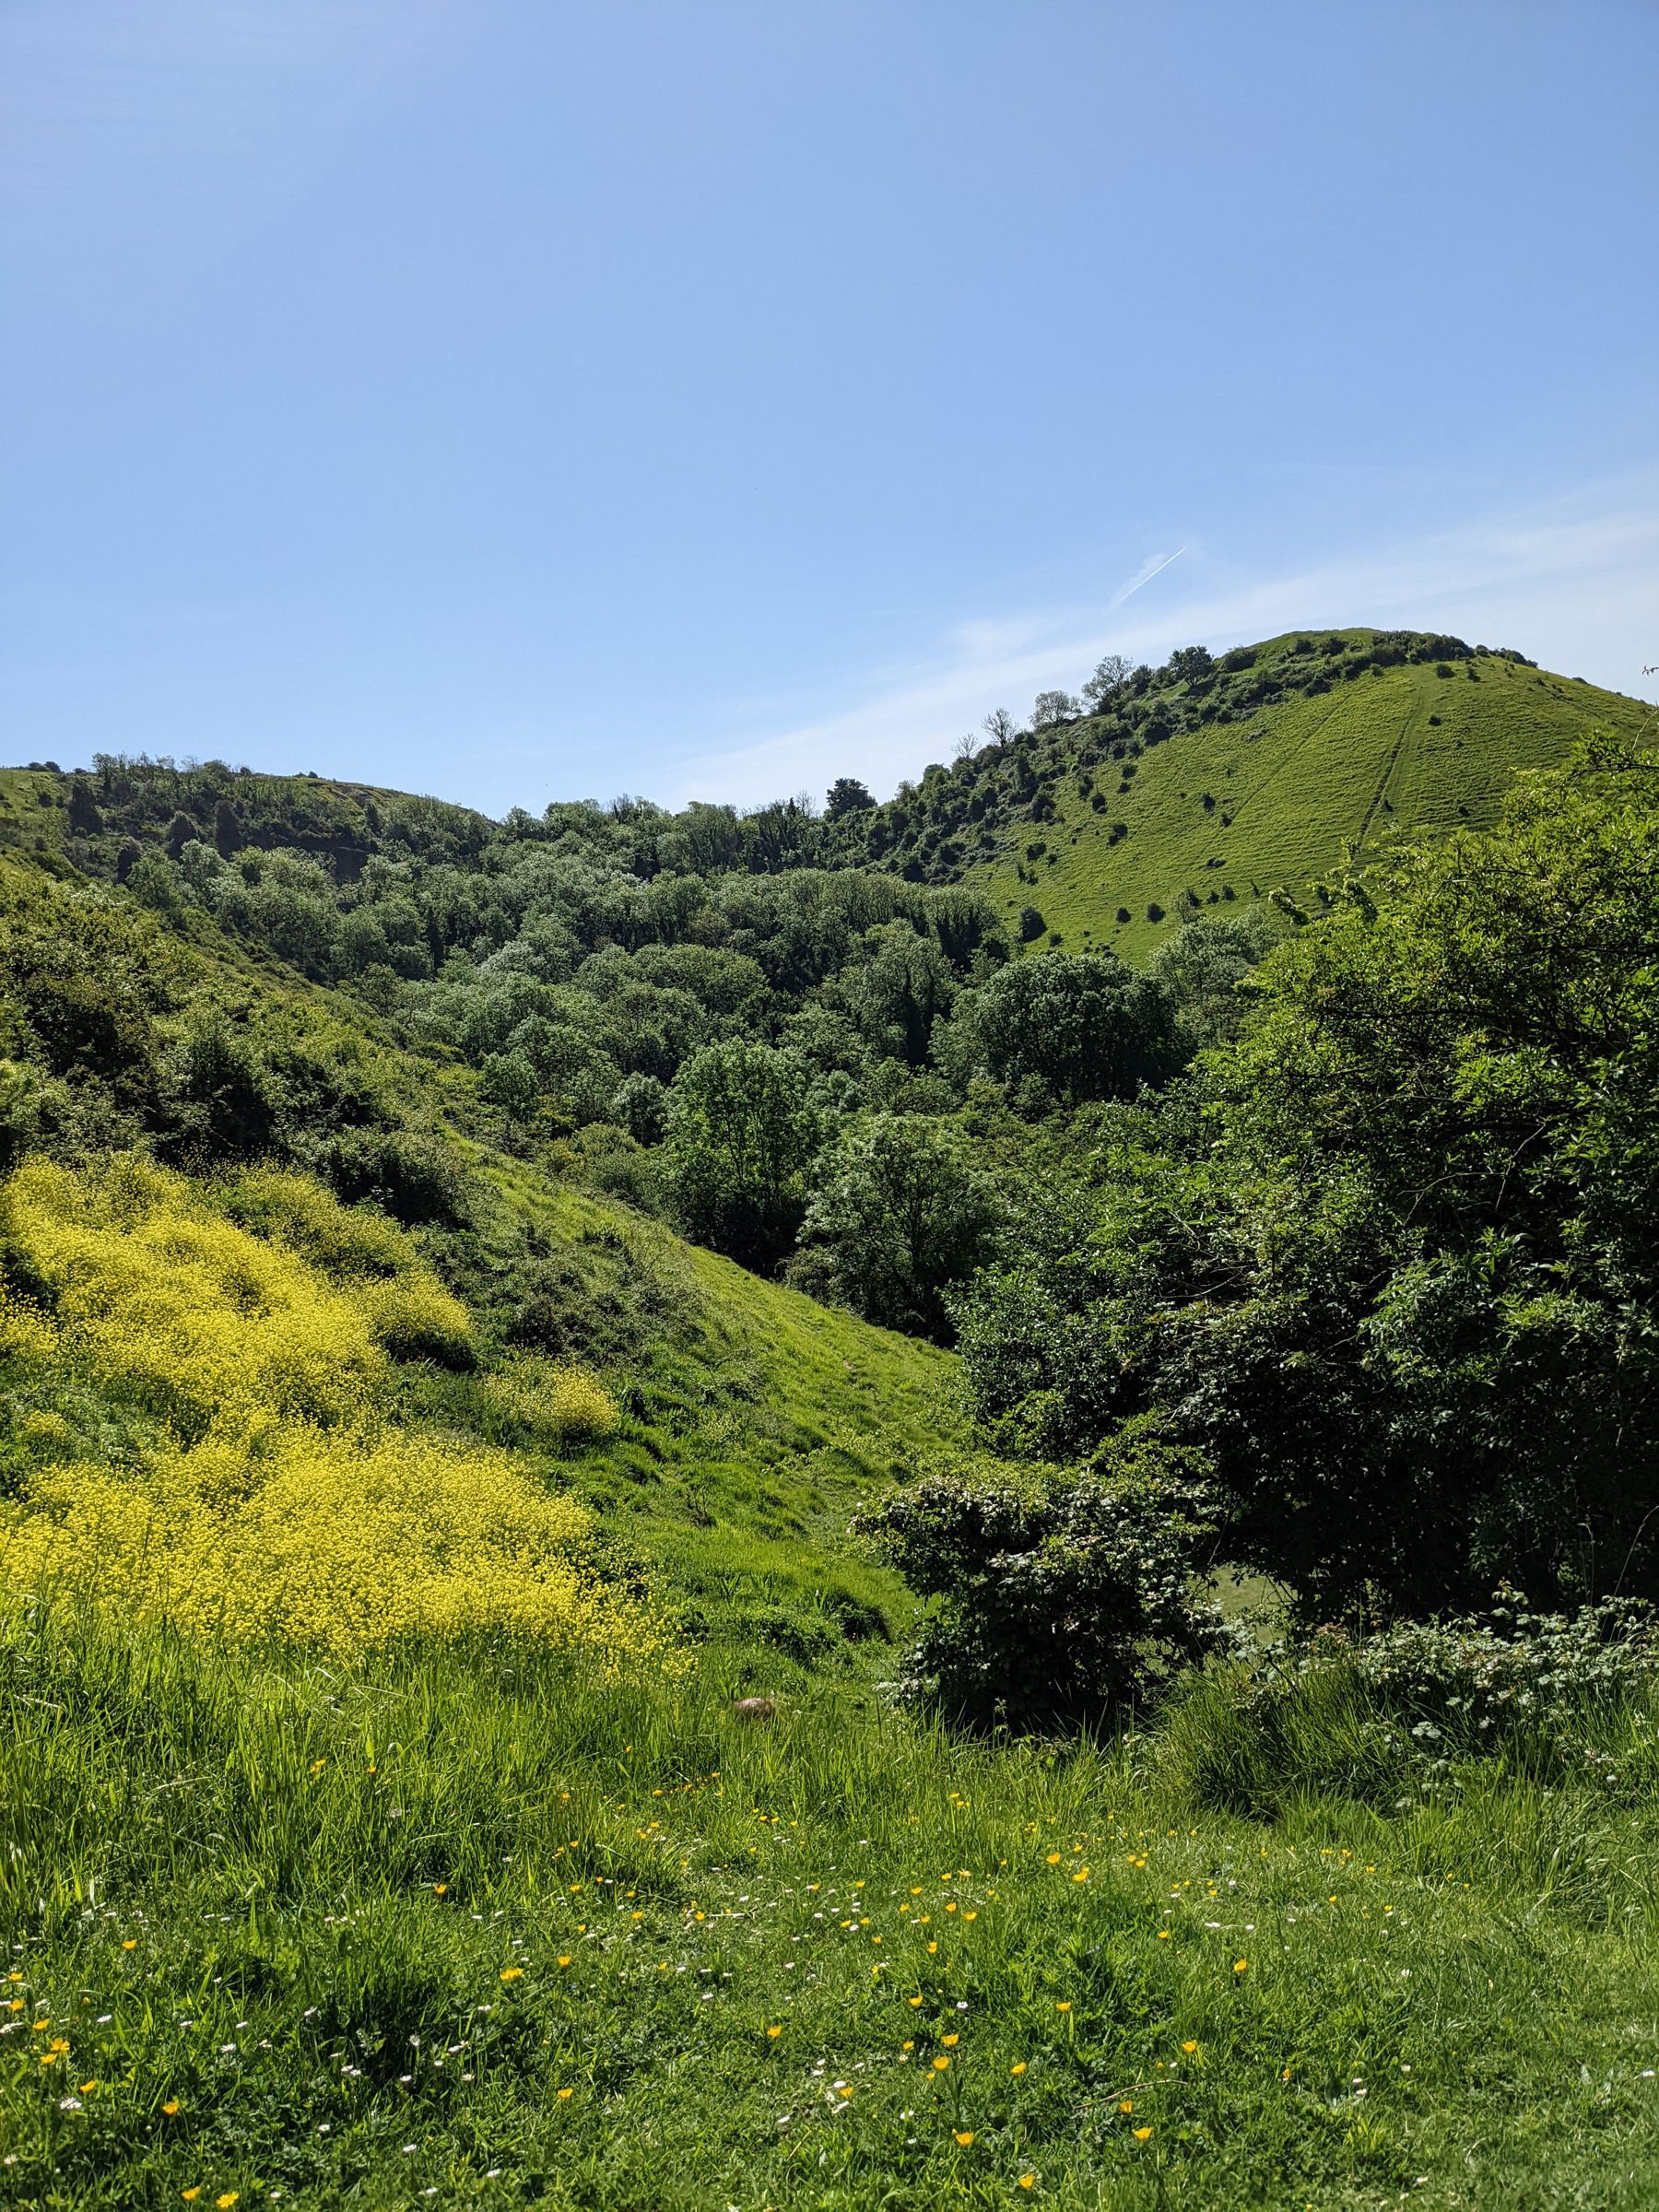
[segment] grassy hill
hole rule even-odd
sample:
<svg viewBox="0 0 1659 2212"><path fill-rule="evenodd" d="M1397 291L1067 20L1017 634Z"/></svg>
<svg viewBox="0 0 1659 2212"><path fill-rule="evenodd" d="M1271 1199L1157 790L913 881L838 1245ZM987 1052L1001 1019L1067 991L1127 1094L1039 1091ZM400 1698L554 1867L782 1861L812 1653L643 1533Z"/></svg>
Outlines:
<svg viewBox="0 0 1659 2212"><path fill-rule="evenodd" d="M1346 846L1377 856L1394 841L1490 821L1515 771L1558 765L1590 729L1601 725L1633 736L1653 715L1641 703L1500 655L1477 653L1467 659L1381 666L1317 692L1293 692L1237 720L1199 722L1122 759L1053 769L1045 779L1054 815L1010 830L998 855L967 866L964 879L987 890L1010 919L1030 903L1070 950L1106 946L1131 959L1146 955L1167 931L1197 909L1266 895L1280 885L1300 894L1340 864ZM1288 634L1253 649L1256 677L1287 662L1300 638ZM1085 761L1096 725L1083 721L1069 731L1074 761ZM1334 633L1359 650L1374 632Z"/></svg>
<svg viewBox="0 0 1659 2212"><path fill-rule="evenodd" d="M845 1527L856 1499L888 1483L957 1430L947 1353L816 1302L682 1240L665 1223L469 1135L478 1117L469 1081L446 1062L405 1052L361 1003L274 968L194 917L195 942L113 891L61 879L30 853L0 859L0 999L9 1052L29 1054L25 1077L0 1053L0 1123L9 1142L90 1159L140 1147L214 1194L248 1151L399 1210L474 1318L473 1352L461 1365L418 1357L398 1372L399 1418L423 1433L488 1433L493 1380L524 1357L576 1364L612 1394L623 1411L615 1431L545 1460L540 1477L595 1508L613 1545L690 1610L700 1634L750 1652L749 1670L775 1684L799 1660L903 1630L912 1603L896 1577L851 1551ZM40 1455L29 1424L85 1395L84 1377L16 1392L0 1423L0 1498L20 1489ZM70 1424L96 1455L102 1415ZM370 1165L367 1187L339 1163L355 1147Z"/></svg>
<svg viewBox="0 0 1659 2212"><path fill-rule="evenodd" d="M955 1093L905 1051L995 937L960 878L1042 911L1067 944L1149 948L1167 915L1315 878L1358 844L1486 817L1509 770L1559 758L1590 722L1633 729L1643 711L1505 657L1358 633L1246 649L1192 682L1151 672L1112 711L1023 736L841 822L571 807L508 826L390 793L153 763L0 771L0 2204L116 2208L547 2204L582 2212L834 2212L1036 2203L1076 2212L1648 2205L1659 2185L1657 1712L1651 1688L1504 1725L1379 1688L1334 1640L1317 1665L1218 1664L1153 1722L1098 1739L968 1739L887 1698L918 1602L848 1535L853 1506L964 1442L954 1353L876 1327L686 1241L652 1210L651 1143L604 1119L642 1045L669 1071L705 1036L797 1039L842 1110L952 1117ZM959 1116L996 1173L1073 1142L1065 1116L1033 1124L978 1096ZM554 1072L522 1112L488 1079L515 1035ZM592 1008L613 1008L588 1105L558 1075ZM749 1692L777 1699L765 1725L733 1710Z"/></svg>

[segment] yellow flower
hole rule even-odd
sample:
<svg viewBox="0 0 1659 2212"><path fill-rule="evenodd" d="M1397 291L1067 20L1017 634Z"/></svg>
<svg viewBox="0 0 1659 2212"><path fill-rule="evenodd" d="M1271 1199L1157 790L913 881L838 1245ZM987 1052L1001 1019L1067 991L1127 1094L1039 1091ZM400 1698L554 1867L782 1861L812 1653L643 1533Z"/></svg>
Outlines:
<svg viewBox="0 0 1659 2212"><path fill-rule="evenodd" d="M123 1939L122 1947L124 1951L131 1951L136 1947L136 1939Z"/></svg>
<svg viewBox="0 0 1659 2212"><path fill-rule="evenodd" d="M977 1919L977 1911L966 1911L962 1916L964 1921L971 1922Z"/></svg>
<svg viewBox="0 0 1659 2212"><path fill-rule="evenodd" d="M930 1955L936 1954L937 1948L937 1944L936 1940L930 1940L926 1947L927 1951Z"/></svg>
<svg viewBox="0 0 1659 2212"><path fill-rule="evenodd" d="M1015 2077L1022 2076L1027 2070L1028 2062L1020 2061L1013 2064L1010 2068L1011 2075Z"/></svg>
<svg viewBox="0 0 1659 2212"><path fill-rule="evenodd" d="M954 2048L959 2041L959 2036L955 2033L942 2036L941 2041L944 2047L947 2048Z"/></svg>
<svg viewBox="0 0 1659 2212"><path fill-rule="evenodd" d="M239 2192L229 2191L220 2194L215 2200L217 2212L230 2212L230 2208L239 2201Z"/></svg>
<svg viewBox="0 0 1659 2212"><path fill-rule="evenodd" d="M193 2202L201 2194L201 2185L197 2184L182 2190L182 2196L185 2202Z"/></svg>
<svg viewBox="0 0 1659 2212"><path fill-rule="evenodd" d="M910 2006L913 2008L920 2007L924 2001L923 1995L912 1995L907 2001Z"/></svg>
<svg viewBox="0 0 1659 2212"><path fill-rule="evenodd" d="M1234 1974L1245 1972L1248 1968L1248 1959L1241 1959L1235 1961L1233 1969Z"/></svg>
<svg viewBox="0 0 1659 2212"><path fill-rule="evenodd" d="M1131 2113L1134 2108L1132 2100L1122 2100L1119 2104L1120 2112L1125 2114Z"/></svg>
<svg viewBox="0 0 1659 2212"><path fill-rule="evenodd" d="M769 2039L775 2039L782 2035L782 2025L768 2026L766 2032Z"/></svg>
<svg viewBox="0 0 1659 2212"><path fill-rule="evenodd" d="M912 2052L915 2046L913 2039L909 2039L901 2046L901 2053Z"/></svg>
<svg viewBox="0 0 1659 2212"><path fill-rule="evenodd" d="M1070 2012L1073 2008L1070 2001L1056 2001L1055 2010L1063 2014Z"/></svg>
<svg viewBox="0 0 1659 2212"><path fill-rule="evenodd" d="M559 1955L558 1963L560 1968L568 1967L571 1962L571 1955Z"/></svg>
<svg viewBox="0 0 1659 2212"><path fill-rule="evenodd" d="M1056 1852L1049 1853L1046 1863L1052 1866L1060 1863L1061 1854Z"/></svg>
<svg viewBox="0 0 1659 2212"><path fill-rule="evenodd" d="M433 1894L441 1897L447 1894L449 1886L445 1881L432 1884Z"/></svg>
<svg viewBox="0 0 1659 2212"><path fill-rule="evenodd" d="M974 2139L974 2131L956 2131L954 2138L959 2146L964 2147L971 2146Z"/></svg>
<svg viewBox="0 0 1659 2212"><path fill-rule="evenodd" d="M326 1765L326 1759L319 1758L311 1762L310 1772L314 1776L322 1772Z"/></svg>
<svg viewBox="0 0 1659 2212"><path fill-rule="evenodd" d="M1036 2177L1034 2173L1027 2173L1018 2177L1018 2185L1023 2189L1029 2190L1034 2187Z"/></svg>
<svg viewBox="0 0 1659 2212"><path fill-rule="evenodd" d="M1181 2048L1182 2052L1190 2055L1195 2053L1198 2048L1198 2044L1195 2039L1182 2041Z"/></svg>
<svg viewBox="0 0 1659 2212"><path fill-rule="evenodd" d="M1133 2136L1137 2141L1146 2142L1149 2137L1152 2131L1150 2125L1144 2125L1132 2131Z"/></svg>
<svg viewBox="0 0 1659 2212"><path fill-rule="evenodd" d="M175 2099L167 2100L161 2107L162 2112L168 2116L175 2116L181 2109L179 2100Z"/></svg>
<svg viewBox="0 0 1659 2212"><path fill-rule="evenodd" d="M943 2072L947 2070L951 2062L947 2055L937 2055L932 2061L933 2071Z"/></svg>
<svg viewBox="0 0 1659 2212"><path fill-rule="evenodd" d="M88 2094L96 2090L99 2085L95 2078L79 2084L79 2093L83 2095Z"/></svg>
<svg viewBox="0 0 1659 2212"><path fill-rule="evenodd" d="M1090 1870L1087 1865L1075 1872L1071 1878L1076 1883L1086 1882L1090 1877Z"/></svg>
<svg viewBox="0 0 1659 2212"><path fill-rule="evenodd" d="M518 1967L511 1967L500 1971L500 1979L504 1983L510 1983L523 1977L524 1970Z"/></svg>
<svg viewBox="0 0 1659 2212"><path fill-rule="evenodd" d="M569 2100L572 2096L573 2092L571 2088L564 2088L557 2090L557 2097L560 2101Z"/></svg>
<svg viewBox="0 0 1659 2212"><path fill-rule="evenodd" d="M1158 1939L1166 1941L1171 1939L1171 1931L1167 1929L1158 1931Z"/></svg>

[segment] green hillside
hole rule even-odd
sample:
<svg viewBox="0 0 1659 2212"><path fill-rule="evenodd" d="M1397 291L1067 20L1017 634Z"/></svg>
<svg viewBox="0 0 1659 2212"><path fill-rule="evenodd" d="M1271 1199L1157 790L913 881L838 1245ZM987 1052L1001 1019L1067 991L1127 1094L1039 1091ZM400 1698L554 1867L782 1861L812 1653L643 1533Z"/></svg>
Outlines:
<svg viewBox="0 0 1659 2212"><path fill-rule="evenodd" d="M959 1430L951 1355L822 1304L683 1241L665 1225L550 1179L529 1165L495 1161L488 1177L495 1200L476 1261L475 1305L529 1289L521 1258L527 1240L545 1254L539 1279L557 1283L563 1324L629 1411L618 1433L559 1469L559 1479L594 1508L611 1535L654 1565L704 1627L740 1645L746 1637L819 1656L840 1640L901 1633L913 1605L898 1578L852 1549L846 1528L854 1507L906 1474ZM435 1411L472 1418L471 1384L427 1375L421 1387ZM747 1687L775 1687L775 1651L739 1668Z"/></svg>
<svg viewBox="0 0 1659 2212"><path fill-rule="evenodd" d="M1515 771L1558 765L1590 728L1602 725L1633 736L1653 713L1641 703L1500 655L1477 653L1467 659L1378 666L1319 692L1294 692L1238 720L1196 723L1124 759L1049 774L1054 818L1013 830L997 857L968 866L964 879L985 888L1010 919L1030 903L1071 950L1103 945L1135 959L1198 908L1264 896L1281 885L1300 893L1340 865L1346 846L1374 855L1393 841L1491 821ZM1285 662L1299 639L1291 634L1253 648L1254 677ZM1086 758L1095 724L1084 721L1070 731L1077 758ZM1359 651L1374 632L1334 633Z"/></svg>
<svg viewBox="0 0 1659 2212"><path fill-rule="evenodd" d="M94 1166L113 1149L132 1149L193 1174L210 1191L250 1153L394 1212L466 1304L474 1322L470 1353L460 1363L418 1355L399 1371L400 1418L422 1433L493 1433L495 1381L525 1357L579 1364L623 1409L617 1430L552 1456L544 1477L596 1510L611 1543L692 1611L700 1632L725 1642L759 1641L758 1672L773 1681L789 1656L902 1630L912 1604L897 1577L853 1553L845 1536L851 1509L956 1431L948 1354L816 1301L681 1240L668 1225L559 1173L557 1158L522 1159L462 1133L478 1123L470 1082L443 1059L405 1052L360 1002L276 971L194 916L195 943L112 890L61 880L15 854L0 861L0 1133L7 1158L41 1149ZM0 1497L25 1482L39 1456L38 1418L68 1423L92 1457L107 1449L106 1415L71 1378L29 1384L0 1419ZM143 1422L131 1449L148 1450L159 1432Z"/></svg>
<svg viewBox="0 0 1659 2212"><path fill-rule="evenodd" d="M1068 2212L1650 2205L1659 2161L1649 2023L1659 2014L1659 1618L1653 977L1659 974L1659 801L1637 753L1527 781L1483 837L1512 770L1559 759L1592 723L1633 732L1643 710L1451 639L1363 631L1122 672L1109 697L836 812L563 803L502 821L386 791L165 759L0 771L0 2202L90 2211L543 2204L571 2212L829 2212L1042 2204ZM1159 933L1441 829L1376 900L1337 891L1281 931L1194 927L1151 969L1071 954Z"/></svg>

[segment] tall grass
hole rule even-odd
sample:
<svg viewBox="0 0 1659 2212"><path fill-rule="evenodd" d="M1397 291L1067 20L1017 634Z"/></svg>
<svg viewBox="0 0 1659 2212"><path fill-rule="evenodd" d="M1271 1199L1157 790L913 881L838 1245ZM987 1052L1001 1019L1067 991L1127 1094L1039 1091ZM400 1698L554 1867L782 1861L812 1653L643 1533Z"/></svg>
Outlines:
<svg viewBox="0 0 1659 2212"><path fill-rule="evenodd" d="M1659 2173L1651 2023L1659 2014L1653 1813L1594 1784L1471 1764L1403 1813L1333 1786L1347 1770L1341 1712L1306 1711L1303 1766L1261 1819L1241 1814L1199 1755L1206 1741L1247 1779L1254 1751L1233 1700L1196 1701L1158 1735L1065 1748L968 1745L826 1684L757 1726L730 1710L740 1655L711 1653L688 1684L600 1686L575 1662L500 1637L389 1650L349 1667L262 1659L146 1628L38 1610L10 1617L0 1638L0 1877L16 1979L0 2043L6 2190L20 2204L162 2206L219 2198L313 2206L536 2202L580 2206L1265 2206L1644 2204Z"/></svg>

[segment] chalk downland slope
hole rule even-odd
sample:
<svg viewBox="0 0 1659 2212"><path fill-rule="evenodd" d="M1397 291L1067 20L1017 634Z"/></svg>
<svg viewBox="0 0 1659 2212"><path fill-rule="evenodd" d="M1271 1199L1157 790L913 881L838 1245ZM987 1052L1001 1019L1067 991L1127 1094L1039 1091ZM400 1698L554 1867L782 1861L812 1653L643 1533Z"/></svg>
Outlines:
<svg viewBox="0 0 1659 2212"><path fill-rule="evenodd" d="M996 857L964 868L965 880L986 888L1011 922L1030 904L1071 951L1105 946L1132 959L1146 956L1168 930L1194 912L1265 897L1280 886L1305 895L1355 847L1361 859L1379 860L1391 844L1492 821L1515 771L1558 766L1598 725L1633 737L1653 715L1642 703L1496 653L1369 669L1315 692L1297 692L1233 719L1175 728L1165 740L1126 747L1092 719L1070 726L1077 764L1042 778L1054 814L1013 827ZM1253 648L1254 682L1304 640L1291 635ZM1328 633L1361 652L1373 632ZM1179 721L1184 694L1171 699Z"/></svg>

